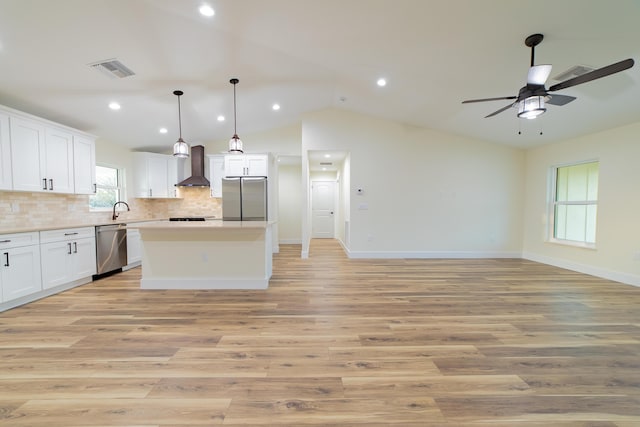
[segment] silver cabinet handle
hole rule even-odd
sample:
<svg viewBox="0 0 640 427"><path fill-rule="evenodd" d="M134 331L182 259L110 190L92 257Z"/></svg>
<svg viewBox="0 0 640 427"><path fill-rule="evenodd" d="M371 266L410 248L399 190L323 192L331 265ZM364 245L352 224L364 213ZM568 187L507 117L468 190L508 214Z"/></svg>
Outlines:
<svg viewBox="0 0 640 427"><path fill-rule="evenodd" d="M74 248L74 253L75 253L79 252L77 250L77 242L73 242Z"/></svg>
<svg viewBox="0 0 640 427"><path fill-rule="evenodd" d="M47 190L47 181L46 183L47 179L45 178L43 178L43 190Z"/></svg>
<svg viewBox="0 0 640 427"><path fill-rule="evenodd" d="M53 179L49 179L49 190L53 190Z"/></svg>
<svg viewBox="0 0 640 427"><path fill-rule="evenodd" d="M71 243L68 243L68 254L72 254L71 247Z"/></svg>
<svg viewBox="0 0 640 427"><path fill-rule="evenodd" d="M12 241L9 239L1 241L0 242L1 243L9 243Z"/></svg>
<svg viewBox="0 0 640 427"><path fill-rule="evenodd" d="M4 254L6 262L5 262L4 266L8 267L10 266L9 261L9 254L10 253L6 252Z"/></svg>
<svg viewBox="0 0 640 427"><path fill-rule="evenodd" d="M152 197L152 190L150 187L149 192L149 196Z"/></svg>
<svg viewBox="0 0 640 427"><path fill-rule="evenodd" d="M93 185L93 193L96 194L97 192L97 185L95 182Z"/></svg>
<svg viewBox="0 0 640 427"><path fill-rule="evenodd" d="M70 233L66 233L63 235L68 236L77 235L80 233L76 232L72 232Z"/></svg>

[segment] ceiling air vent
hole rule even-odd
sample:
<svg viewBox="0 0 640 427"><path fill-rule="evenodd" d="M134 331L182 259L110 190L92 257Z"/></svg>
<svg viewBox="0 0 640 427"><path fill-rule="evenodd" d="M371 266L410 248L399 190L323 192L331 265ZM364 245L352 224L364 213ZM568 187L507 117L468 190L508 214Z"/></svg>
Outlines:
<svg viewBox="0 0 640 427"><path fill-rule="evenodd" d="M323 166L330 166L334 164L331 162L320 162L320 165Z"/></svg>
<svg viewBox="0 0 640 427"><path fill-rule="evenodd" d="M574 78L592 71L595 69L590 67L581 65L577 65L572 67L566 71L552 78L554 80L562 82L569 79Z"/></svg>
<svg viewBox="0 0 640 427"><path fill-rule="evenodd" d="M136 74L133 71L116 59L111 59L107 60L101 61L94 63L88 64L90 67L99 71L111 78L123 78L134 75Z"/></svg>

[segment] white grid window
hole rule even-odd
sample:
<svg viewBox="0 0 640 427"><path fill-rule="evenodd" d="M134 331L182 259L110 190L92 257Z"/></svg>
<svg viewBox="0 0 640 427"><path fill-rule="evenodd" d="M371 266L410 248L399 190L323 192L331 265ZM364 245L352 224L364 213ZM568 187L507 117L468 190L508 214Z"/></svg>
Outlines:
<svg viewBox="0 0 640 427"><path fill-rule="evenodd" d="M124 186L123 171L117 168L108 166L96 166L96 193L90 197L89 201L91 210L112 209L113 205L118 201L123 200L124 196Z"/></svg>
<svg viewBox="0 0 640 427"><path fill-rule="evenodd" d="M598 191L599 162L592 162L569 165L554 168L554 182L552 219L553 217L552 239L559 242L582 245L594 248L596 240L596 226Z"/></svg>

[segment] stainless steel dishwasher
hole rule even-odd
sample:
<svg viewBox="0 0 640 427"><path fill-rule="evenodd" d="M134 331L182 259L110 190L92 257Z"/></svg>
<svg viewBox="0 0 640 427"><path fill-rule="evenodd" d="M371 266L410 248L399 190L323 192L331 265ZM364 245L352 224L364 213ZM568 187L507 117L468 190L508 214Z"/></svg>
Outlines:
<svg viewBox="0 0 640 427"><path fill-rule="evenodd" d="M126 224L115 224L111 225L96 226L96 241L97 263L97 275L108 273L120 269L127 264L127 252L126 229Z"/></svg>

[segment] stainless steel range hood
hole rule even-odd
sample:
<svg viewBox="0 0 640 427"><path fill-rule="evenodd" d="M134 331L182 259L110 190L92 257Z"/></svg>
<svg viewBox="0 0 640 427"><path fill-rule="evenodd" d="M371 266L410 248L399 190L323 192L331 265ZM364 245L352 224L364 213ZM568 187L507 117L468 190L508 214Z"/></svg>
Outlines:
<svg viewBox="0 0 640 427"><path fill-rule="evenodd" d="M200 145L191 147L191 176L177 184L177 186L191 186L206 187L210 186L210 182L204 175L204 164L205 160L204 155L204 146Z"/></svg>

